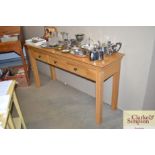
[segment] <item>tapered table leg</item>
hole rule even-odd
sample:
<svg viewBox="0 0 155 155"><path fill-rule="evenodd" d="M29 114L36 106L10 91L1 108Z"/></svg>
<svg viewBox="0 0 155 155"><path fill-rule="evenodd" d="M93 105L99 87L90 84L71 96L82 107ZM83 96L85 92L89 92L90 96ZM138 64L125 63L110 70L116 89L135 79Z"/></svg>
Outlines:
<svg viewBox="0 0 155 155"><path fill-rule="evenodd" d="M101 72L97 72L96 77L96 123L99 124L101 123L102 119L102 106L103 102L102 104L103 100L103 94L102 96L103 92L103 87L102 83L103 83L102 79L103 79Z"/></svg>
<svg viewBox="0 0 155 155"><path fill-rule="evenodd" d="M113 110L117 109L118 99L119 84L120 73L120 71L116 73L113 75L113 80L112 93L112 101L111 105L112 109Z"/></svg>
<svg viewBox="0 0 155 155"><path fill-rule="evenodd" d="M51 77L52 80L56 80L56 74L55 67L54 67L50 65L49 64Z"/></svg>
<svg viewBox="0 0 155 155"><path fill-rule="evenodd" d="M35 83L36 87L40 87L40 80L38 70L37 63L34 57L33 59L33 56L30 56L30 59L33 73L35 81Z"/></svg>
<svg viewBox="0 0 155 155"><path fill-rule="evenodd" d="M24 55L22 49L20 53L23 64L25 74L28 85L30 84L30 80L28 74L28 69Z"/></svg>

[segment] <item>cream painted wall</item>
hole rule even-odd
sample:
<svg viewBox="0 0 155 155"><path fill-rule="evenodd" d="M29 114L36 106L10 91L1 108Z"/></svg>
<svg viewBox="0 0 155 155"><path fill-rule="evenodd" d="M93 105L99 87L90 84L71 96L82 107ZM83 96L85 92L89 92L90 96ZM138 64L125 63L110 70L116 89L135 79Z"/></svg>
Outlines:
<svg viewBox="0 0 155 155"><path fill-rule="evenodd" d="M155 110L155 43L154 41L154 46L152 60L150 68L148 81L147 86L145 97L144 101L143 108L147 110Z"/></svg>
<svg viewBox="0 0 155 155"><path fill-rule="evenodd" d="M153 51L153 45L155 37L155 27L94 27L88 26L90 27L57 27L59 31L69 32L71 37L74 37L74 34L79 33L83 33L97 41L98 40L104 41L108 38L113 41L120 41L124 44L121 50L125 55L122 62L121 75L120 80L119 101L119 108L124 109L142 109L143 107L144 99L147 83L149 72L149 68L151 63L151 59ZM58 80L65 82L74 87L95 97L95 84L82 78L76 76L57 69L57 74ZM27 39L33 36L43 36L43 27L24 27L25 35ZM111 99L111 78L105 82L104 90L104 98L105 102L110 103ZM39 67L40 71L45 73L45 74L49 75L48 66L39 62Z"/></svg>

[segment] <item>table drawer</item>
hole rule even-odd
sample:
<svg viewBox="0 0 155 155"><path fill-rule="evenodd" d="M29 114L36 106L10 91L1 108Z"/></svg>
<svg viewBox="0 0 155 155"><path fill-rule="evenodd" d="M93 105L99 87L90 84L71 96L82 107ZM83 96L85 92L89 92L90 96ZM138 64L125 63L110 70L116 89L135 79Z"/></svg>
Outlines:
<svg viewBox="0 0 155 155"><path fill-rule="evenodd" d="M68 66L66 66L66 61L60 60L56 58L50 57L50 62L49 63L54 66L57 67L64 69Z"/></svg>
<svg viewBox="0 0 155 155"><path fill-rule="evenodd" d="M88 68L85 67L79 64L73 63L75 62L70 62L66 60L67 61L63 60L60 60L56 58L50 57L50 64L55 65L53 66L58 67L68 71L76 74L89 79L94 80L95 80L96 76L96 71L92 69Z"/></svg>
<svg viewBox="0 0 155 155"><path fill-rule="evenodd" d="M34 58L40 60L44 62L49 63L49 56L45 54L41 53L33 52L33 54L32 54Z"/></svg>

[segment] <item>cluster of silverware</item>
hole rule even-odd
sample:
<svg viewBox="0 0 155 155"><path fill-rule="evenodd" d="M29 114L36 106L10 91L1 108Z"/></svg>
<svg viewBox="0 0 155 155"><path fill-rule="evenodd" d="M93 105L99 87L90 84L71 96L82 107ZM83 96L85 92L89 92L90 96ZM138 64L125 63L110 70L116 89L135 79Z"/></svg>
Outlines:
<svg viewBox="0 0 155 155"><path fill-rule="evenodd" d="M73 47L76 49L75 52L76 53L80 54L81 55L88 55L91 61L99 60L103 60L104 58L105 53L106 55L110 55L119 51L122 45L123 44L119 42L115 44L110 41L109 41L106 43L101 43L99 40L96 44L92 39L89 38L84 41L83 42L84 36L84 34L78 34L77 33L76 38L78 42L76 45L75 47L73 45ZM77 52L77 48L75 48L76 47L79 47ZM79 37L80 39L77 38Z"/></svg>
<svg viewBox="0 0 155 155"><path fill-rule="evenodd" d="M61 51L65 53L69 53L82 57L89 56L90 60L92 61L99 60L103 60L105 54L110 55L119 51L122 45L123 44L119 42L115 44L110 41L109 41L106 43L102 43L99 41L96 43L90 38L84 40L84 34L76 34L74 39L69 39L69 34L65 32L53 32L52 35L52 37L49 37L46 47L55 47L59 49L61 49Z"/></svg>
<svg viewBox="0 0 155 155"><path fill-rule="evenodd" d="M97 43L93 43L95 42L89 38L86 44L84 44L80 47L87 49L88 51L90 60L94 61L95 60L103 60L104 58L105 53L106 55L110 55L119 51L122 45L123 44L119 42L115 44L110 41L109 41L106 43L101 43L99 40Z"/></svg>

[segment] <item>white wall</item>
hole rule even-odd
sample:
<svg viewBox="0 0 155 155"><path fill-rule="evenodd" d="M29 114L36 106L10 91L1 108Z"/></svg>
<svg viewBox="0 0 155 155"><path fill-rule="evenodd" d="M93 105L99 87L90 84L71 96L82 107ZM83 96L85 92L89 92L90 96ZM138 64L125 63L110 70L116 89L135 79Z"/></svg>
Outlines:
<svg viewBox="0 0 155 155"><path fill-rule="evenodd" d="M154 46L152 60L150 68L149 76L147 86L146 92L143 105L143 109L150 110L155 110L155 43L154 41Z"/></svg>
<svg viewBox="0 0 155 155"><path fill-rule="evenodd" d="M76 33L83 33L97 41L98 40L104 41L108 38L113 41L120 41L124 44L121 50L124 54L125 52L125 57L123 58L121 72L120 82L119 101L119 108L124 109L143 109L143 104L147 83L149 73L149 69L151 61L153 45L155 34L155 27L92 27L58 27L58 30L61 31L69 32L72 38ZM65 82L72 86L93 96L95 96L95 84L82 78L76 76L63 71L57 70L57 76L58 80ZM43 27L24 27L26 37L30 37L38 35L43 35ZM105 86L104 97L105 102L110 103L111 99L111 78L105 82ZM39 65L39 70L49 75L48 67L40 62Z"/></svg>
<svg viewBox="0 0 155 155"><path fill-rule="evenodd" d="M27 39L31 38L32 37L38 37L36 36L40 37L43 36L44 30L45 29L41 26L24 26L23 28L24 34L24 38Z"/></svg>

